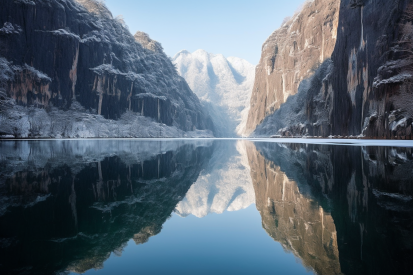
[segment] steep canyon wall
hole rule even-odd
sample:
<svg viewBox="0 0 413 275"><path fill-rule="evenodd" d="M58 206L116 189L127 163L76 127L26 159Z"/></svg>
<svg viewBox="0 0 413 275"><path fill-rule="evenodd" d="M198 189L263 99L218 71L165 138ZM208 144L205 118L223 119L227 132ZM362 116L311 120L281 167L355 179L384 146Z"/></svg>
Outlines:
<svg viewBox="0 0 413 275"><path fill-rule="evenodd" d="M272 102L263 90L254 89L253 98L260 95L263 99L257 107L262 113L259 119L254 120L254 115L250 113L251 131L255 131L254 135L313 136L359 136L369 138L412 139L412 105L411 82L412 78L411 61L413 8L411 1L403 0L398 1L366 0L361 1L343 0L338 2L339 24L333 24L337 37L331 59L326 59L321 65L317 64L312 73L299 83L298 94L291 96L284 105L264 114L265 107L262 102ZM312 5L322 4L326 5L330 1L314 0ZM285 103L285 96L279 95L278 99ZM307 3L304 9L311 10L311 5ZM264 83L258 77L255 83ZM317 25L324 25L321 20ZM251 106L256 103L251 100ZM270 86L270 90L275 86Z"/></svg>
<svg viewBox="0 0 413 275"><path fill-rule="evenodd" d="M75 102L80 104L87 112L101 116L109 120L117 120L128 111L151 119L156 123L165 124L186 131L212 129L212 124L196 96L191 90L183 78L178 75L174 66L158 42L151 40L148 35L140 32L133 36L121 18L113 18L111 13L102 2L91 0L63 0L49 1L43 0L23 1L5 0L1 2L0 19L0 64L10 72L0 79L3 84L2 90L19 106L40 108L49 111L54 108L61 110L69 110ZM11 131L4 126L0 130L6 134Z"/></svg>
<svg viewBox="0 0 413 275"><path fill-rule="evenodd" d="M246 132L248 134L254 131L257 125L263 122L264 118L273 113L285 102L289 96L294 95L298 92L298 87L303 80L308 78L314 73L314 69L325 60L330 57L336 44L339 9L339 1L329 0L316 0L306 2L301 11L297 12L292 18L286 20L285 23L268 38L263 45L261 59L256 69L256 75L254 87L252 93Z"/></svg>

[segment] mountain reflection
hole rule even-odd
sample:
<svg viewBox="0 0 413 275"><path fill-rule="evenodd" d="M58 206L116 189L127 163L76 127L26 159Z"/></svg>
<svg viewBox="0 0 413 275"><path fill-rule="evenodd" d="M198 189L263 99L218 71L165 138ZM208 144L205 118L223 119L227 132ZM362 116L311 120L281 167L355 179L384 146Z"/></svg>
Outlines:
<svg viewBox="0 0 413 275"><path fill-rule="evenodd" d="M237 211L244 209L255 202L254 191L251 180L247 155L243 141L218 141L214 147L213 153L206 167L200 174L199 178L191 187L183 200L177 206L175 212L182 217L193 215L199 218L204 217L211 213L221 214L226 211Z"/></svg>
<svg viewBox="0 0 413 275"><path fill-rule="evenodd" d="M175 207L198 177L212 153L213 143L206 141L150 141L146 142L122 141L53 141L49 142L1 142L0 205L0 271L13 273L48 274L68 270L81 273L93 268L100 268L111 253L120 254L122 249L132 237L137 244L146 242L150 237L159 233L163 224L170 216Z"/></svg>
<svg viewBox="0 0 413 275"><path fill-rule="evenodd" d="M0 141L0 274L46 274L75 272L81 273L102 267L111 254L121 255L129 239L141 245L160 232L173 211L183 217L190 215L203 217L211 213L242 210L255 202L265 231L288 252L293 253L306 268L318 274L410 274L413 269L413 157L411 148L398 148L287 144L241 141L144 141L84 140L80 141ZM207 236L218 240L216 246L227 246L226 239L219 238L220 228L217 235ZM258 255L251 263L256 269L260 259ZM223 217L231 222L231 215ZM258 223L257 232L263 232ZM177 254L181 248L176 246Z"/></svg>
<svg viewBox="0 0 413 275"><path fill-rule="evenodd" d="M292 252L301 259L304 265L319 274L409 274L413 268L413 165L412 149L408 148L390 148L265 143L247 143L247 150L256 197L256 205L261 215L264 228L274 240L281 243L286 250Z"/></svg>

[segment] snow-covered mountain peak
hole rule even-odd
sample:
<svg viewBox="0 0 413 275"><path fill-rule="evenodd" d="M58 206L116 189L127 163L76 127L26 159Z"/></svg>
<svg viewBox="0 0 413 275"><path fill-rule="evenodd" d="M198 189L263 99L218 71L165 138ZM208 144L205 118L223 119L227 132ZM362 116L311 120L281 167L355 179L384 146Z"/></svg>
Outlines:
<svg viewBox="0 0 413 275"><path fill-rule="evenodd" d="M184 49L184 50L179 51L173 58L174 59L181 55L189 55L190 53L190 52Z"/></svg>
<svg viewBox="0 0 413 275"><path fill-rule="evenodd" d="M195 51L194 50L193 55L198 55L207 56L211 55L209 53L202 49L199 49Z"/></svg>
<svg viewBox="0 0 413 275"><path fill-rule="evenodd" d="M251 64L247 61L237 57L231 57L227 58L221 54L214 54L206 52L205 50L199 49L192 53L185 50L176 54L173 60L177 67L179 74L185 78L191 88L208 107L219 136L231 136L242 135L243 129L246 122L246 116L244 110L248 108L255 77L255 66Z"/></svg>

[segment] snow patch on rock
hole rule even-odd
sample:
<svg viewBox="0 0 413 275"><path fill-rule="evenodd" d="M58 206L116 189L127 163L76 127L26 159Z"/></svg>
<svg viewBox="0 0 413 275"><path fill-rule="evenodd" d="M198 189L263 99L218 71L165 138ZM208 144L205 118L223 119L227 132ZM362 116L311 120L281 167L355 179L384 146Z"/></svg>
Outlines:
<svg viewBox="0 0 413 275"><path fill-rule="evenodd" d="M13 24L9 22L5 22L2 28L0 28L0 35L18 34L22 32L22 31L21 27L17 25L13 25Z"/></svg>

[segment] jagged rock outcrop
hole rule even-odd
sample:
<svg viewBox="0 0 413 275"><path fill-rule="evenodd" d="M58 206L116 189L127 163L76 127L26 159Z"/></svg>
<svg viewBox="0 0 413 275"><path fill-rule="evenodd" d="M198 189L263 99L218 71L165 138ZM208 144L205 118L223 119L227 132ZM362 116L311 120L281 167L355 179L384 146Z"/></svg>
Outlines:
<svg viewBox="0 0 413 275"><path fill-rule="evenodd" d="M57 120L56 116L48 114L53 111L60 110L59 114L69 121L71 117L63 112L72 109L74 105L77 112L83 114L80 121L106 119L102 127L109 127L111 120L119 120L126 112L131 112L141 120L149 118L153 125L158 124L176 128L182 131L212 130L212 124L196 96L190 89L185 80L178 75L174 66L170 60L164 53L160 44L151 40L147 34L139 32L133 37L121 18L113 18L111 13L102 2L91 0L65 0L51 1L41 0L25 1L5 0L1 2L0 19L0 48L1 66L8 69L8 75L2 75L3 90L15 103L10 110L2 110L2 116L11 121L23 117L15 123L3 123L0 128L0 134L18 135L13 132L14 128L28 128L24 124L30 123L29 109L34 108L47 111L41 114L48 123L42 126L42 135L55 135L50 129L51 120ZM24 130L21 136L28 135L29 130ZM86 114L95 115L91 119ZM132 128L139 128L139 123Z"/></svg>
<svg viewBox="0 0 413 275"><path fill-rule="evenodd" d="M156 53L163 53L163 49L160 43L151 39L148 34L138 31L134 36L135 40L140 43L143 47Z"/></svg>
<svg viewBox="0 0 413 275"><path fill-rule="evenodd" d="M255 136L277 134L287 136L339 136L393 139L411 139L413 123L412 92L412 79L413 80L411 51L413 44L413 5L409 0L395 1L378 1L366 0L362 1L344 0L340 3L340 12L337 34L337 39L331 59L330 68L326 71L323 65L316 70L316 75L300 83L301 95L296 95L293 99L267 118L255 131ZM301 112L300 116L293 114ZM281 122L285 117L289 118Z"/></svg>
<svg viewBox="0 0 413 275"><path fill-rule="evenodd" d="M157 141L138 142L96 140L92 141L30 142L22 141L18 142L4 141L0 144L0 150L5 157L0 163L0 274L58 274L69 271L83 273L92 268L100 269L112 253L120 255L129 240L133 239L137 244L145 243L151 237L161 232L163 223L169 218L175 207L198 177L211 155L213 149L211 141L171 141L167 142Z"/></svg>
<svg viewBox="0 0 413 275"><path fill-rule="evenodd" d="M256 69L256 75L255 82L251 98L250 107L246 129L246 133L249 134L255 130L256 126L263 122L265 117L275 112L286 101L288 97L297 93L301 81L310 77L318 66L331 56L336 43L339 8L340 1L330 0L312 0L306 2L301 11L297 12L292 18L288 20L266 40L262 48L262 54L260 62Z"/></svg>
<svg viewBox="0 0 413 275"><path fill-rule="evenodd" d="M413 263L413 239L411 218L413 214L413 192L412 177L413 157L411 148L341 146L302 144L286 144L258 142L247 146L248 155L251 167L251 175L256 192L257 206L262 216L264 229L272 236L319 274L387 274L391 273L410 274ZM301 223L308 222L305 231L301 229Z"/></svg>
<svg viewBox="0 0 413 275"><path fill-rule="evenodd" d="M249 105L254 79L254 65L243 59L235 57L225 57L221 54L212 54L202 50L198 50L192 53L184 50L175 55L173 60L180 75L185 78L191 88L198 96L209 112L216 130L216 135L223 137L233 137L244 135L249 109Z"/></svg>

